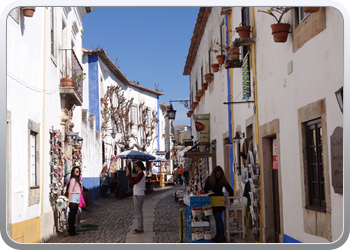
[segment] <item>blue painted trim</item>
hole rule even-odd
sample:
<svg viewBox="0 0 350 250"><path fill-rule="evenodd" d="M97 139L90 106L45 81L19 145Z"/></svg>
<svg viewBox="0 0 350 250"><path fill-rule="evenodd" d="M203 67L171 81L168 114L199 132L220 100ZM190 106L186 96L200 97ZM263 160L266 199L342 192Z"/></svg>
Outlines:
<svg viewBox="0 0 350 250"><path fill-rule="evenodd" d="M284 235L284 243L303 243L285 234Z"/></svg>
<svg viewBox="0 0 350 250"><path fill-rule="evenodd" d="M232 164L233 166L233 156L232 147L230 147L229 157L230 163L230 174L231 186L234 191L234 178ZM228 120L229 134L230 142L232 142L232 124L231 120L232 116L232 112L231 105L228 105ZM227 97L228 102L231 102L231 94L230 96L231 91L231 87L230 82L231 82L229 73L229 69L227 69L227 77L228 95L228 99ZM226 33L226 41L229 41L228 32L228 16L226 13L225 18L225 23L227 32ZM228 60L228 55L226 55L227 57Z"/></svg>
<svg viewBox="0 0 350 250"><path fill-rule="evenodd" d="M89 74L88 78L89 84L89 113L95 115L96 119L96 130L100 132L100 113L99 109L100 105L99 94L99 85L98 64L98 56L96 55L89 55L88 59L89 67Z"/></svg>
<svg viewBox="0 0 350 250"><path fill-rule="evenodd" d="M89 201L92 202L101 196L101 188L100 177L84 177L82 178L83 186L89 190Z"/></svg>

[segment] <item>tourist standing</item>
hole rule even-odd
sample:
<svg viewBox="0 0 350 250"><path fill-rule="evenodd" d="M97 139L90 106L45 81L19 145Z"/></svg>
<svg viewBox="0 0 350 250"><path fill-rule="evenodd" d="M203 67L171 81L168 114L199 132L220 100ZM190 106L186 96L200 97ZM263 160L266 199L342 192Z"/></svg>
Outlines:
<svg viewBox="0 0 350 250"><path fill-rule="evenodd" d="M102 197L105 198L106 198L106 194L108 190L108 177L107 166L105 162L103 165L103 167L101 172L101 176L102 192Z"/></svg>
<svg viewBox="0 0 350 250"><path fill-rule="evenodd" d="M76 216L78 211L80 199L81 191L80 176L81 172L79 167L75 166L76 167L73 167L71 172L71 176L68 188L68 200L67 205L70 209L68 221L69 227L68 232L70 236L73 236L78 235L75 230L75 226Z"/></svg>
<svg viewBox="0 0 350 250"><path fill-rule="evenodd" d="M128 180L133 186L133 190L134 210L135 214L138 219L138 227L132 231L135 234L144 232L143 221L143 213L142 209L145 197L145 175L143 171L145 170L144 164L140 161L136 161L138 162L133 162L134 169L136 170L137 174L136 178L131 178L129 170L127 170L126 175L128 179Z"/></svg>

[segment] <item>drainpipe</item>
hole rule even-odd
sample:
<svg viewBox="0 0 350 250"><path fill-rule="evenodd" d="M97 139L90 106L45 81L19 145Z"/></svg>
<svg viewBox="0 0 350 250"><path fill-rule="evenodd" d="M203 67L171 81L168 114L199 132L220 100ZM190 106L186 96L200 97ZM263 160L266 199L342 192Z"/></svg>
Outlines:
<svg viewBox="0 0 350 250"><path fill-rule="evenodd" d="M43 37L44 35L43 44L43 94L43 104L42 115L43 113L42 122L42 131L41 135L42 141L41 145L42 147L42 155L41 160L42 158L41 165L42 163L41 178L41 216L43 215L44 211L44 191L45 187L44 182L45 176L47 176L44 171L45 169L45 147L44 147L46 139L45 138L45 109L46 81L46 34L46 8L43 8L44 12L44 22Z"/></svg>
<svg viewBox="0 0 350 250"><path fill-rule="evenodd" d="M158 125L157 127L158 131L157 146L157 151L159 151L160 145L160 138L159 134L160 136L160 132L159 117L159 95L157 95L157 113Z"/></svg>

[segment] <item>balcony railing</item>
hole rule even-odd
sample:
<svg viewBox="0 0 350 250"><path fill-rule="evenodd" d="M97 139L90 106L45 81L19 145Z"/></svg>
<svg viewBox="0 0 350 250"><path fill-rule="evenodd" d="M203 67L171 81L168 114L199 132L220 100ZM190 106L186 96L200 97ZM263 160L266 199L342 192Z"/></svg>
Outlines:
<svg viewBox="0 0 350 250"><path fill-rule="evenodd" d="M60 86L63 87L72 87L79 98L81 103L83 102L83 69L73 49L61 49L62 53L62 76Z"/></svg>

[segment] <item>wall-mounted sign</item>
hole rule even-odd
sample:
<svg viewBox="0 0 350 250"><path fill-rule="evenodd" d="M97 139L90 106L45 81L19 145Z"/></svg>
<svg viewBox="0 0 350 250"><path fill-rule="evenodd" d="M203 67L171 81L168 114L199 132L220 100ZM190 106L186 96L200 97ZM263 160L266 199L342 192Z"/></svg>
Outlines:
<svg viewBox="0 0 350 250"><path fill-rule="evenodd" d="M334 189L335 193L343 194L343 128L339 127L336 127L333 133L330 137L331 147L331 168L332 174L331 172L332 180L332 185Z"/></svg>
<svg viewBox="0 0 350 250"><path fill-rule="evenodd" d="M210 143L210 114L196 114L195 116L194 114L195 127L197 134L198 143L206 143ZM200 152L207 152L205 144L198 146Z"/></svg>
<svg viewBox="0 0 350 250"><path fill-rule="evenodd" d="M273 148L272 157L273 155L272 159L273 157L272 164L272 169L274 170L278 170L278 160L277 145L277 139L274 139L273 142Z"/></svg>

